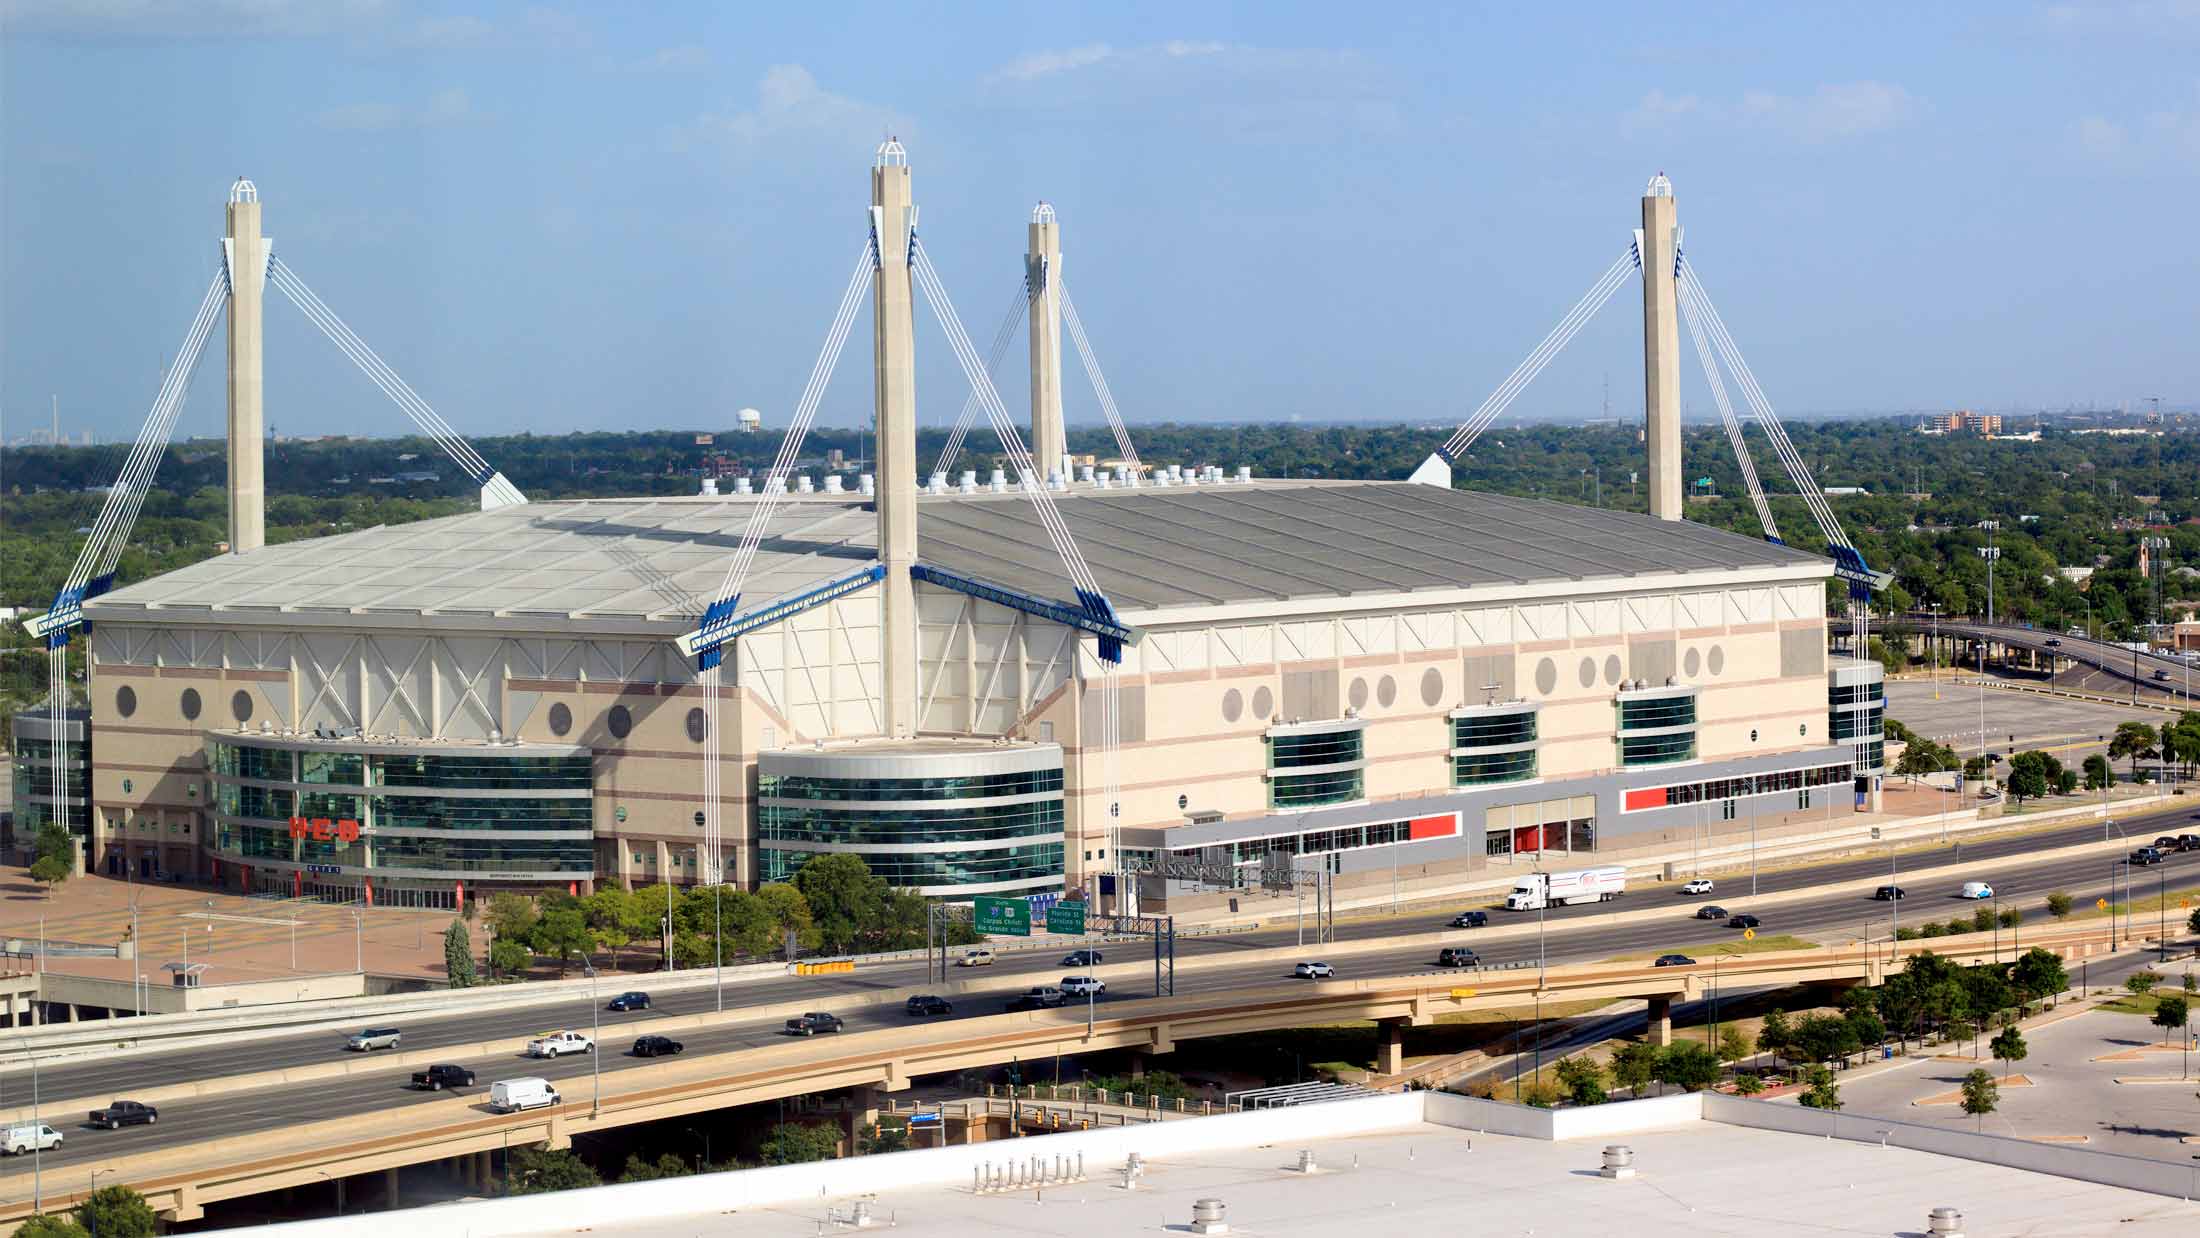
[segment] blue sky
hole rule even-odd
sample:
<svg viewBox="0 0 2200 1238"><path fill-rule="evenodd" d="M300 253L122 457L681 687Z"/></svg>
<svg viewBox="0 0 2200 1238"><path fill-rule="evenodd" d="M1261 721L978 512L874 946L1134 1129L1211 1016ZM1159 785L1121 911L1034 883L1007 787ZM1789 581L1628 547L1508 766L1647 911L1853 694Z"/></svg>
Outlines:
<svg viewBox="0 0 2200 1238"><path fill-rule="evenodd" d="M910 148L926 239L981 348L1019 278L1024 219L1040 197L1061 211L1068 282L1128 418L1461 420L1624 247L1644 182L1661 168L1674 179L1691 257L1773 400L1786 413L2200 400L2200 253L2190 226L2200 177L2200 0L2125 0L2096 4L1493 6L1082 4L540 6L363 0L0 0L0 406L10 438L43 423L57 393L66 428L132 435L216 263L225 189L238 172L257 181L278 253L462 431L725 426L743 404L782 420L798 394L862 239L871 149L890 131ZM285 433L401 430L396 413L293 310L270 299L269 419ZM1608 379L1615 416L1639 411L1639 295L1630 287L1514 407L1529 414L1594 414ZM920 418L951 420L965 390L935 325L920 320ZM823 407L829 425L869 416L869 367L859 335ZM180 432L219 433L222 364L217 336ZM1001 377L1012 410L1025 383L1019 349ZM1071 376L1071 419L1097 416L1089 391ZM1694 372L1683 383L1692 412L1710 408Z"/></svg>

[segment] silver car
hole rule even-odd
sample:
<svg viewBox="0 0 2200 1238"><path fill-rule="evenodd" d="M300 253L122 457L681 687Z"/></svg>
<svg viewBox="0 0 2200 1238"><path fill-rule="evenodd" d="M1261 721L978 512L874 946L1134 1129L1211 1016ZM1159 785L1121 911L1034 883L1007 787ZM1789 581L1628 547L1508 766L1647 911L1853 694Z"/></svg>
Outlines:
<svg viewBox="0 0 2200 1238"><path fill-rule="evenodd" d="M346 1043L347 1049L361 1052L381 1049L398 1049L401 1041L401 1030L393 1028L368 1028L349 1037Z"/></svg>

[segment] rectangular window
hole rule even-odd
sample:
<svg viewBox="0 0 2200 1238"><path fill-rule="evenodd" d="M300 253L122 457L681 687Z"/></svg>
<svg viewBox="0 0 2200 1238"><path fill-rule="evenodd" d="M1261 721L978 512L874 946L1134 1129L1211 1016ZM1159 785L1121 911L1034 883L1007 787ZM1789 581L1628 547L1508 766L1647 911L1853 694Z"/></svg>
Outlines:
<svg viewBox="0 0 2200 1238"><path fill-rule="evenodd" d="M1696 758L1696 699L1693 689L1680 691L1659 691L1651 695L1622 697L1618 702L1617 730L1619 766L1627 768L1687 761Z"/></svg>
<svg viewBox="0 0 2200 1238"><path fill-rule="evenodd" d="M1268 735L1270 807L1301 808L1349 802L1364 798L1363 768L1364 764L1363 732L1357 725L1329 729L1296 729Z"/></svg>

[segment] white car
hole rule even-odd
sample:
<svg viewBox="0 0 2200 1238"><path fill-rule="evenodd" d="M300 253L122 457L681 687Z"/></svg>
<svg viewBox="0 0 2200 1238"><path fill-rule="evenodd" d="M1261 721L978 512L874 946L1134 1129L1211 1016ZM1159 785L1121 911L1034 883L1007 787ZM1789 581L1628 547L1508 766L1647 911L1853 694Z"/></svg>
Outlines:
<svg viewBox="0 0 2200 1238"><path fill-rule="evenodd" d="M990 966L997 960L993 951L989 949L974 949L968 951L956 960L956 965L962 967Z"/></svg>
<svg viewBox="0 0 2200 1238"><path fill-rule="evenodd" d="M1308 961L1295 964L1293 975L1298 978L1333 978L1335 974L1332 966L1326 962Z"/></svg>
<svg viewBox="0 0 2200 1238"><path fill-rule="evenodd" d="M1083 997L1089 995L1096 997L1104 995L1106 990L1106 982L1097 978L1086 976L1064 976L1059 984L1060 989L1071 997Z"/></svg>
<svg viewBox="0 0 2200 1238"><path fill-rule="evenodd" d="M1972 900L1985 900L1995 898L1995 892L1989 883L1977 881L1965 883L1960 892L1959 897Z"/></svg>
<svg viewBox="0 0 2200 1238"><path fill-rule="evenodd" d="M1683 885L1680 890L1681 894L1689 896L1707 894L1713 891L1715 885L1711 879L1697 878L1691 880Z"/></svg>
<svg viewBox="0 0 2200 1238"><path fill-rule="evenodd" d="M532 1057L553 1058L569 1054L594 1052L594 1042L588 1035L573 1031L559 1031L537 1038L527 1045L527 1054Z"/></svg>

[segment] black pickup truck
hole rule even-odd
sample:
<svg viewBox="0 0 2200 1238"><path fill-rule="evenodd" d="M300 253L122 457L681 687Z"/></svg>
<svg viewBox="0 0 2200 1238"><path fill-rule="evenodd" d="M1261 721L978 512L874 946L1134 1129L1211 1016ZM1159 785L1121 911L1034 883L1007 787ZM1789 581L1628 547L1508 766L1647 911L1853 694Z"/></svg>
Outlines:
<svg viewBox="0 0 2200 1238"><path fill-rule="evenodd" d="M808 1036L820 1033L838 1033L843 1027L843 1019L829 1013L810 1012L786 1021L785 1032L790 1035Z"/></svg>
<svg viewBox="0 0 2200 1238"><path fill-rule="evenodd" d="M154 1106L130 1100L116 1100L104 1108L91 1111L89 1120L92 1125L113 1130L125 1125L156 1123L158 1114Z"/></svg>
<svg viewBox="0 0 2200 1238"><path fill-rule="evenodd" d="M411 1087L420 1090L438 1091L448 1088L468 1087L475 1085L476 1077L473 1071L454 1064L437 1064L411 1074Z"/></svg>

